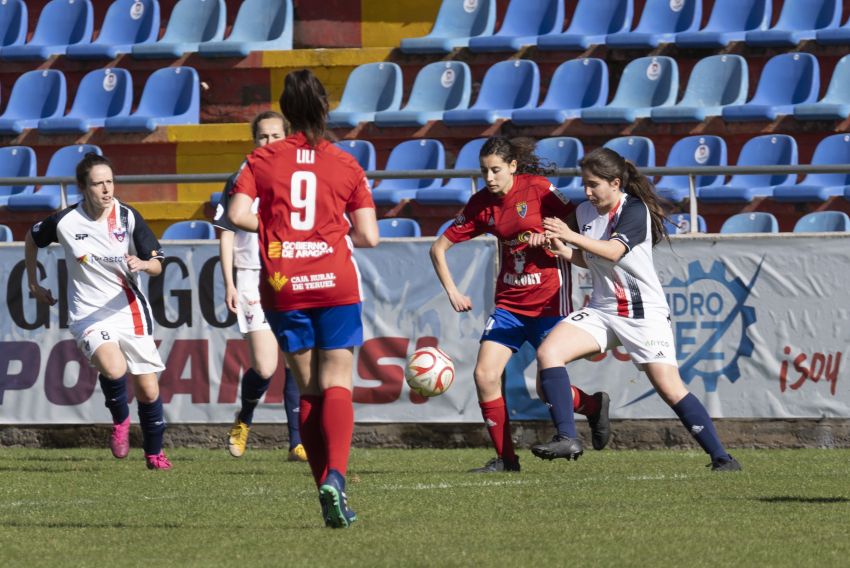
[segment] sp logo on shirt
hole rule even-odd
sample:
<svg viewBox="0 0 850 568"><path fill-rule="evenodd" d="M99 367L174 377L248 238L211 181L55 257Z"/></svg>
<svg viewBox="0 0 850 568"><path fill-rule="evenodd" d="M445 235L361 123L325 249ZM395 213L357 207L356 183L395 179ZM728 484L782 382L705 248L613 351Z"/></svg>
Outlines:
<svg viewBox="0 0 850 568"><path fill-rule="evenodd" d="M276 292L280 292L283 287L285 286L289 279L285 275L281 275L279 272L275 272L274 275L270 275L267 280L272 287Z"/></svg>

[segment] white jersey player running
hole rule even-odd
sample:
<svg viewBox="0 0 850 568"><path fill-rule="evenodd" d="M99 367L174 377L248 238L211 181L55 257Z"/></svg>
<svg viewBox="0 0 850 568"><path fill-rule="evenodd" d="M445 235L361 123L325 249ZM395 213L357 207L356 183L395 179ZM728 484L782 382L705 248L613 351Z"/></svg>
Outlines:
<svg viewBox="0 0 850 568"><path fill-rule="evenodd" d="M82 196L81 202L51 215L33 226L26 238L25 261L30 291L37 301L51 305L56 303L51 291L38 284L36 273L37 250L55 242L64 248L69 275L68 297L70 329L79 348L99 372L100 383L113 419L111 449L116 458L125 458L129 451L129 412L126 381L128 369L133 378L143 436L146 462L149 469L170 469L171 464L162 452L162 438L165 426L156 373L165 369L153 339L153 322L150 307L139 286L138 273L143 272L155 277L161 273L163 252L158 241L137 211L115 199L112 164L107 158L89 152L82 158L75 171Z"/></svg>

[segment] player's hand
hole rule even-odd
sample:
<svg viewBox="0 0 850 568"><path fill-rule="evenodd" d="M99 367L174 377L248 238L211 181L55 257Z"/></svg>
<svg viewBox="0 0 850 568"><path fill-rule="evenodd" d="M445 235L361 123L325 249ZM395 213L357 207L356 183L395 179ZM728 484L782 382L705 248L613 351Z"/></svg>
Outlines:
<svg viewBox="0 0 850 568"><path fill-rule="evenodd" d="M226 289L226 304L231 313L237 314L238 298L238 294L236 288L231 286Z"/></svg>
<svg viewBox="0 0 850 568"><path fill-rule="evenodd" d="M31 284L29 288L32 295L38 303L46 304L51 306L57 303L57 300L53 298L52 293L50 289L45 288L38 284Z"/></svg>
<svg viewBox="0 0 850 568"><path fill-rule="evenodd" d="M460 312L466 312L472 310L472 303L469 297L458 292L449 294L449 299L452 306L455 311Z"/></svg>
<svg viewBox="0 0 850 568"><path fill-rule="evenodd" d="M129 255L125 255L125 259L127 263L129 270L134 273L147 270L148 265L148 261L144 261L135 256Z"/></svg>
<svg viewBox="0 0 850 568"><path fill-rule="evenodd" d="M574 249L566 245L564 242L557 238L553 238L548 241L548 249L554 254L570 260L572 256Z"/></svg>
<svg viewBox="0 0 850 568"><path fill-rule="evenodd" d="M552 217L548 217L543 220L543 226L545 230L544 235L552 239L561 239L571 243L571 239L576 235L565 222L560 219Z"/></svg>
<svg viewBox="0 0 850 568"><path fill-rule="evenodd" d="M548 238L542 233L533 233L529 236L528 245L530 247L544 247L548 246Z"/></svg>

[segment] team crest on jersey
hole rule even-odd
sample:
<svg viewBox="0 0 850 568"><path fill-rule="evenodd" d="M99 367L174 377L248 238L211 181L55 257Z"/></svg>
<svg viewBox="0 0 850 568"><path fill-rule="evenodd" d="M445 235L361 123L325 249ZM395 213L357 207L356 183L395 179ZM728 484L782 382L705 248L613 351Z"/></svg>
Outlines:
<svg viewBox="0 0 850 568"><path fill-rule="evenodd" d="M516 211L518 215L522 218L525 218L527 213L528 208L527 204L528 203L523 201L516 204Z"/></svg>
<svg viewBox="0 0 850 568"><path fill-rule="evenodd" d="M254 315L250 313L246 313L245 316L247 323L251 323L253 319Z"/></svg>
<svg viewBox="0 0 850 568"><path fill-rule="evenodd" d="M127 233L125 228L120 227L116 227L118 228L113 229L112 234L118 242L123 242L126 237Z"/></svg>
<svg viewBox="0 0 850 568"><path fill-rule="evenodd" d="M280 272L275 272L274 275L270 275L267 280L272 287L276 292L280 292L283 287L285 286L289 279L285 275L281 275Z"/></svg>

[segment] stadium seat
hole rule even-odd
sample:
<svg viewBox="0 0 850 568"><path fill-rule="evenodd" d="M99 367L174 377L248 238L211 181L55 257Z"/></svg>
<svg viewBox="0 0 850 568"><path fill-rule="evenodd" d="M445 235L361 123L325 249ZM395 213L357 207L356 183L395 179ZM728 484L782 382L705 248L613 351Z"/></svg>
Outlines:
<svg viewBox="0 0 850 568"><path fill-rule="evenodd" d="M475 37L492 35L495 27L496 13L496 0L478 0L477 2L450 0L443 1L431 32L423 37L401 39L400 50L405 53L449 53L455 48L468 46L470 38Z"/></svg>
<svg viewBox="0 0 850 568"><path fill-rule="evenodd" d="M12 211L31 211L58 210L62 205L62 194L60 185L46 185L35 191L26 191L10 196L6 207ZM102 151L98 146L85 144L62 147L54 153L49 162L44 177L74 177L77 164L88 153L95 153L102 156ZM78 187L74 184L67 184L66 189L67 205L78 203L81 197Z"/></svg>
<svg viewBox="0 0 850 568"><path fill-rule="evenodd" d="M809 173L799 183L782 185L775 187L773 193L773 200L787 202L794 202L825 201L834 196L842 196L850 185L850 173ZM825 165L850 164L850 134L834 134L823 139L816 147L810 163L814 165Z"/></svg>
<svg viewBox="0 0 850 568"><path fill-rule="evenodd" d="M379 237L384 238L415 237L421 237L421 229L418 223L414 219L404 218L386 218L378 220Z"/></svg>
<svg viewBox="0 0 850 568"><path fill-rule="evenodd" d="M773 214L765 212L753 212L751 213L742 213L731 216L721 225L720 234L751 233L778 233L778 222L776 218Z"/></svg>
<svg viewBox="0 0 850 568"><path fill-rule="evenodd" d="M13 242L14 238L11 230L7 225L0 224L0 242Z"/></svg>
<svg viewBox="0 0 850 568"><path fill-rule="evenodd" d="M727 166L727 150L725 141L719 136L692 136L681 139L672 146L666 162L666 167L686 167ZM689 198L689 186L688 175L668 175L660 178L656 184L657 193L665 199L675 202L679 202ZM695 180L695 187L699 188L719 183L725 178L721 175L698 175Z"/></svg>
<svg viewBox="0 0 850 568"><path fill-rule="evenodd" d="M615 151L627 160L631 161L637 168L655 167L655 148L651 139L646 137L636 136L625 136L612 139L605 143L604 147Z"/></svg>
<svg viewBox="0 0 850 568"><path fill-rule="evenodd" d="M699 188L698 195L701 202L751 202L754 198L772 195L776 186L795 182L797 174L734 174L728 183L719 183ZM737 166L783 166L796 165L798 161L798 150L796 142L790 135L770 134L752 138L743 145L737 162Z"/></svg>
<svg viewBox="0 0 850 568"><path fill-rule="evenodd" d="M85 75L79 85L71 110L67 115L41 119L38 123L39 134L84 133L91 128L103 126L107 118L129 115L133 100L132 77L128 70L117 68L107 68L92 71Z"/></svg>
<svg viewBox="0 0 850 568"><path fill-rule="evenodd" d="M213 240L216 238L214 226L210 222L201 220L188 220L174 223L168 226L162 234L162 240Z"/></svg>
<svg viewBox="0 0 850 568"><path fill-rule="evenodd" d="M662 56L638 58L628 63L621 76L618 88L611 102L603 107L584 109L581 113L582 121L593 123L633 123L636 119L649 117L653 108L674 105L677 96L679 85L677 64L673 58Z"/></svg>
<svg viewBox="0 0 850 568"><path fill-rule="evenodd" d="M443 145L440 141L431 139L417 139L403 142L394 147L389 155L384 171L403 170L440 170L445 168L445 151ZM372 194L376 205L396 205L405 200L416 198L417 190L424 189L439 188L442 184L442 180L435 178L431 179L382 179Z"/></svg>
<svg viewBox="0 0 850 568"><path fill-rule="evenodd" d="M66 53L67 57L73 59L113 59L122 54L130 53L134 45L156 42L160 26L160 8L157 0L116 0L109 7L97 38L92 43L84 43L68 46Z"/></svg>
<svg viewBox="0 0 850 568"><path fill-rule="evenodd" d="M778 20L774 26L765 30L756 30L747 32L745 38L746 44L754 46L773 46L794 47L804 40L815 39L818 30L831 29L837 28L840 24L842 5L842 0L784 0Z"/></svg>
<svg viewBox="0 0 850 568"><path fill-rule="evenodd" d="M826 232L846 232L850 231L850 218L846 213L838 211L819 211L805 215L797 221L793 229L793 233Z"/></svg>
<svg viewBox="0 0 850 568"><path fill-rule="evenodd" d="M705 27L697 31L684 32L677 34L675 41L677 46L685 48L722 48L735 41L744 41L747 31L764 30L769 27L772 14L772 0L715 0L708 22Z"/></svg>
<svg viewBox="0 0 850 568"><path fill-rule="evenodd" d="M607 35L605 43L611 48L653 48L662 43L674 43L677 34L685 32L696 31L700 24L702 13L702 0L646 0L638 25L631 31L624 31Z"/></svg>
<svg viewBox="0 0 850 568"><path fill-rule="evenodd" d="M21 146L7 146L0 149L0 177L34 177L37 175L36 164L36 155L32 148ZM16 186L0 186L0 207L6 206L10 196L24 192L31 193L34 191L34 186L27 186L20 185Z"/></svg>
<svg viewBox="0 0 850 568"><path fill-rule="evenodd" d="M230 34L225 40L201 43L198 51L201 56L212 57L247 57L251 51L291 50L293 41L293 9L292 0L244 0L238 12Z"/></svg>
<svg viewBox="0 0 850 568"><path fill-rule="evenodd" d="M525 46L537 44L539 36L559 32L563 24L564 16L563 0L511 0L508 6L500 29L492 35L470 38L468 46L471 52L485 52L516 51Z"/></svg>
<svg viewBox="0 0 850 568"><path fill-rule="evenodd" d="M0 117L0 134L21 134L25 128L35 128L40 119L59 116L63 115L66 105L67 91L65 78L62 72L57 70L48 69L30 71L20 75L14 85L5 111Z"/></svg>
<svg viewBox="0 0 850 568"><path fill-rule="evenodd" d="M673 214L664 220L664 225L669 235L673 236L674 235L689 234L691 231L691 225L690 214L686 213L676 213L678 214ZM697 215L697 232L703 233L707 232L707 228L705 220L701 215Z"/></svg>
<svg viewBox="0 0 850 568"><path fill-rule="evenodd" d="M545 100L539 107L514 111L511 116L512 121L519 125L529 125L560 124L566 120L579 117L582 109L605 106L608 96L609 86L607 65L602 59L582 58L565 61L556 69L550 82Z"/></svg>
<svg viewBox="0 0 850 568"><path fill-rule="evenodd" d="M223 39L226 22L226 11L225 0L179 0L174 6L167 24L163 37L156 42L136 45L132 47L133 58L178 58L188 52L197 52L200 44L204 42L219 41Z"/></svg>
<svg viewBox="0 0 850 568"><path fill-rule="evenodd" d="M818 44L827 45L842 45L850 44L850 16L847 20L841 27L828 28L817 30L816 35L816 40Z"/></svg>
<svg viewBox="0 0 850 568"><path fill-rule="evenodd" d="M441 120L446 110L468 109L471 95L471 72L467 64L459 61L439 61L427 65L420 70L415 79L408 102L401 110L388 110L375 113L374 123L380 127L405 126L423 126L431 120Z"/></svg>
<svg viewBox="0 0 850 568"><path fill-rule="evenodd" d="M112 117L105 120L106 131L126 131L152 132L160 125L185 124L195 124L199 123L200 105L200 83L197 72L192 67L167 67L156 71L148 77L137 109L132 115Z"/></svg>
<svg viewBox="0 0 850 568"><path fill-rule="evenodd" d="M633 0L578 0L574 12L567 29L563 32L544 35L539 37L537 45L540 50L583 50L593 45L604 44L607 35L628 31L631 26L634 11Z"/></svg>
<svg viewBox="0 0 850 568"><path fill-rule="evenodd" d="M29 42L0 48L0 60L47 60L50 56L65 53L68 46L77 44L90 42L93 30L93 10L90 0L50 0L42 9L35 29Z"/></svg>
<svg viewBox="0 0 850 568"><path fill-rule="evenodd" d="M451 226L455 223L455 219L453 218L444 222L438 229L436 233L436 236L440 236Z"/></svg>
<svg viewBox="0 0 850 568"><path fill-rule="evenodd" d="M846 55L837 62L825 95L819 102L799 104L794 107L794 116L799 120L842 120L850 117L850 55Z"/></svg>
<svg viewBox="0 0 850 568"><path fill-rule="evenodd" d="M418 190L414 200L421 204L436 205L466 204L473 192L472 181L468 178L449 178L445 185ZM453 170L480 169L480 161L479 157L480 151L487 138L476 138L465 143L458 153Z"/></svg>
<svg viewBox="0 0 850 568"><path fill-rule="evenodd" d="M358 123L373 121L377 112L391 110L399 110L402 98L402 70L397 64L389 62L379 62L360 65L353 70L347 80L339 105L328 115L328 124L330 128L355 127Z"/></svg>
<svg viewBox="0 0 850 568"><path fill-rule="evenodd" d="M9 1L0 3L0 49L10 46L23 44L26 38L28 22L28 11L24 0L7 0Z"/></svg>
<svg viewBox="0 0 850 568"><path fill-rule="evenodd" d="M535 151L544 167L566 168L575 168L584 154L584 149L580 139L568 137L551 137L539 140L536 145ZM552 176L547 179L558 189L560 193L574 203L578 203L587 199L579 176Z"/></svg>
<svg viewBox="0 0 850 568"><path fill-rule="evenodd" d="M374 146L371 142L364 140L343 140L333 143L339 148L353 156L364 171L374 171L376 168L376 151Z"/></svg>
<svg viewBox="0 0 850 568"><path fill-rule="evenodd" d="M782 115L793 114L794 105L816 102L820 86L819 67L817 59L814 55L807 53L785 53L773 57L765 64L753 99L744 104L725 106L720 113L725 121L751 121L766 120L771 121Z"/></svg>
<svg viewBox="0 0 850 568"><path fill-rule="evenodd" d="M712 56L699 60L693 69L682 100L673 106L651 109L651 118L653 122L702 122L708 117L720 115L724 106L745 104L748 91L748 66L746 60L738 55L725 54Z"/></svg>
<svg viewBox="0 0 850 568"><path fill-rule="evenodd" d="M535 108L539 98L540 74L535 62L528 60L511 60L496 63L488 69L482 82L476 101L469 109L446 111L443 116L443 122L448 125L467 125L494 124L497 120L510 118L515 110Z"/></svg>

